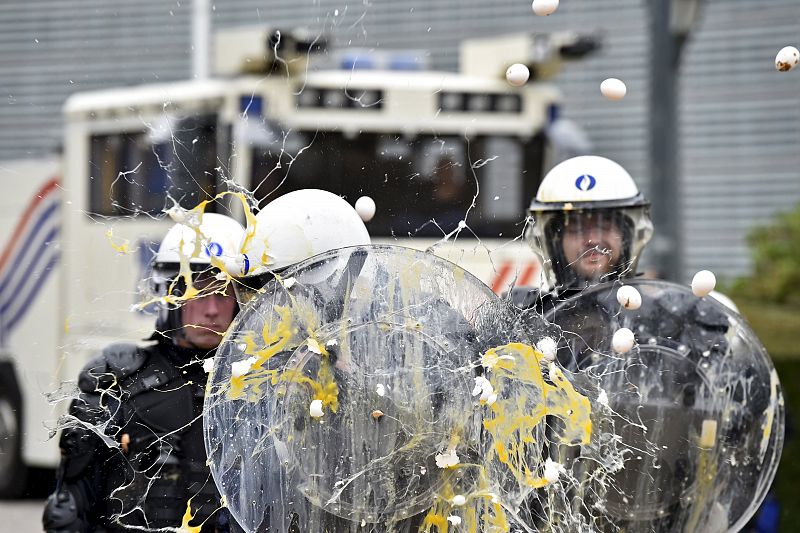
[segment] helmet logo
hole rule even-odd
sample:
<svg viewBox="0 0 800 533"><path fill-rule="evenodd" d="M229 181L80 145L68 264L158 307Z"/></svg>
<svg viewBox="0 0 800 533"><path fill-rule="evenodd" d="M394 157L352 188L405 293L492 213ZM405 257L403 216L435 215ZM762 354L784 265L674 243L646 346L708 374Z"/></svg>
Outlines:
<svg viewBox="0 0 800 533"><path fill-rule="evenodd" d="M575 184L576 188L582 191L588 191L594 188L596 184L596 178L589 174L585 174L580 176L576 179Z"/></svg>
<svg viewBox="0 0 800 533"><path fill-rule="evenodd" d="M219 243L215 242L211 242L205 246L206 254L210 257L218 257L222 255L223 251L223 247Z"/></svg>

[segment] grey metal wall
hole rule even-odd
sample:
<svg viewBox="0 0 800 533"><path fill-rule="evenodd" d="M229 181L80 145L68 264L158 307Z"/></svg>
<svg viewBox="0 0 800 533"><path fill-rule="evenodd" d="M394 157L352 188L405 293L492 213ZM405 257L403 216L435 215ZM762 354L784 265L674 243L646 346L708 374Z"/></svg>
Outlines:
<svg viewBox="0 0 800 533"><path fill-rule="evenodd" d="M0 2L0 159L34 157L58 147L61 142L61 106L68 95L76 91L185 78L190 75L190 2L167 2L163 0L140 0L136 2L109 2L105 0L24 0Z"/></svg>
<svg viewBox="0 0 800 533"><path fill-rule="evenodd" d="M683 84L682 129L686 263L686 276L701 268L709 268L726 278L745 273L750 265L743 235L756 223L761 223L800 200L796 144L800 135L800 123L793 95L800 87L800 73L778 74L771 65L776 51L794 40L800 21L800 4L793 0L708 0L699 30L686 50ZM538 19L531 14L530 0L306 0L228 0L214 4L213 27L265 24L288 28L303 25L314 31L332 33L340 46L429 49L434 67L456 69L458 41L466 37L534 30L576 29L603 33L604 50L585 61L568 65L557 81L566 94L566 114L585 127L594 143L596 152L616 159L632 172L646 192L648 188L647 161L647 109L649 40L647 34L647 0L564 0L556 15ZM60 139L60 106L69 93L80 90L187 78L191 72L190 32L191 0L145 0L127 4L93 0L54 1L37 0L0 3L0 159L34 156L54 147ZM599 82L611 76L626 80L629 95L621 102L610 102L599 96Z"/></svg>
<svg viewBox="0 0 800 533"><path fill-rule="evenodd" d="M800 201L800 154L797 148L800 137L800 109L797 104L800 87L800 72L778 73L772 64L778 49L790 44L797 46L800 23L800 4L795 0L715 0L708 4L697 36L687 50L683 80L682 136L686 258L687 275L703 267L731 276L748 271L750 263L745 236L753 225L766 223L778 212L792 208Z"/></svg>

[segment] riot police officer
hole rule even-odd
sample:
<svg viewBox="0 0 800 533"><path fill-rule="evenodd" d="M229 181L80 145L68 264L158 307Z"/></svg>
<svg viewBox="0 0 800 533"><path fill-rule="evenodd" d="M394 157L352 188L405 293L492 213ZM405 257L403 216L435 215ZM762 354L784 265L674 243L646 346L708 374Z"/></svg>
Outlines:
<svg viewBox="0 0 800 533"><path fill-rule="evenodd" d="M202 432L202 409L206 376L201 363L211 357L238 309L236 299L217 266L235 255L244 230L238 222L222 214L198 214L195 224L176 224L163 239L153 261L148 283L150 296L159 303L159 313L150 345L114 344L86 365L78 378L79 396L72 402L60 440L62 455L55 493L48 498L42 521L47 532L121 531L133 527L144 530L202 524L202 531L227 531L227 515L220 514L220 499L208 470Z"/></svg>
<svg viewBox="0 0 800 533"><path fill-rule="evenodd" d="M525 237L542 263L544 290L518 288L512 291L512 298L519 307L546 310L556 301L570 297L594 284L633 277L642 252L652 235L653 228L649 213L649 203L640 192L630 174L616 162L597 156L579 156L567 160L554 167L544 178L529 208L530 223Z"/></svg>
<svg viewBox="0 0 800 533"><path fill-rule="evenodd" d="M630 174L617 163L599 156L578 156L560 163L545 176L528 210L531 221L525 236L542 263L543 289L515 288L510 295L518 307L543 315L564 329L562 343L570 348L559 350L558 358L565 367L573 369L596 366L591 373L602 376L621 376L625 379L604 378L603 385L609 392L614 410L622 413L629 407L643 421L646 412L659 406L656 396L624 398L620 392L631 386L630 368L639 368L642 382L662 376L670 376L669 387L683 386L683 396L673 395L664 405L682 398L674 407L683 417L663 415L651 417L647 439L663 439L658 461L662 465L675 464L674 477L666 476L653 486L654 478L640 463L630 461L615 481L620 494L636 494L646 505L626 500L613 511L613 498L604 503L612 523L610 530L672 531L681 518L680 497L692 492L679 484L694 480L691 475L682 475L679 467L686 464L690 453L673 444L666 435L687 442L686 429L690 427L688 413L695 409L700 412L698 392L701 388L692 372L682 374L673 369L663 370L670 364L698 367L703 364L713 367L714 361L732 357L730 353L742 348L728 344L738 331L721 306L665 285L651 285L634 280L639 259L653 232L648 202L638 189ZM617 289L613 286L597 287L606 282L631 284L649 290L646 305L636 313L636 338L642 346L634 357L603 358L603 354L610 353L611 335L625 317L614 295ZM632 520L639 507L648 509ZM614 372L614 363L627 370ZM652 494L642 487L656 486ZM677 352L670 351L670 342L676 346ZM726 300L723 295L714 295L714 299ZM645 385L637 385L637 390L644 391ZM625 440L637 441L629 434Z"/></svg>

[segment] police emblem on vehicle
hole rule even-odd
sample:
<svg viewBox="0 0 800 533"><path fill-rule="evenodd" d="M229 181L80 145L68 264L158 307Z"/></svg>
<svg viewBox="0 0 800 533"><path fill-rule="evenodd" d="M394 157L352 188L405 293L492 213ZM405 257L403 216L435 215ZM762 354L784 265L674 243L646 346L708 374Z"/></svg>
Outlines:
<svg viewBox="0 0 800 533"><path fill-rule="evenodd" d="M594 188L596 184L596 178L587 174L585 174L580 176L576 179L575 184L576 188L582 191L588 191Z"/></svg>

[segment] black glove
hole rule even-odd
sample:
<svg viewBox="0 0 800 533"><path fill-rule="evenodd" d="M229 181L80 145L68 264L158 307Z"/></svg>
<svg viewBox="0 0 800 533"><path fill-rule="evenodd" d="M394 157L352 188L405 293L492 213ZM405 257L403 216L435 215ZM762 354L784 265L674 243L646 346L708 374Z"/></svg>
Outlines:
<svg viewBox="0 0 800 533"><path fill-rule="evenodd" d="M79 515L77 502L73 494L68 489L62 489L50 495L47 499L42 519L43 526L46 533L82 533L90 531L83 520Z"/></svg>

